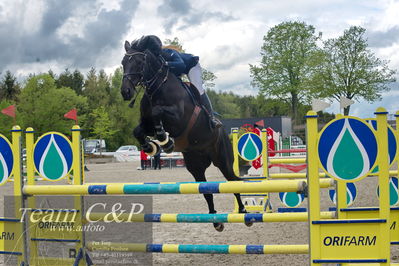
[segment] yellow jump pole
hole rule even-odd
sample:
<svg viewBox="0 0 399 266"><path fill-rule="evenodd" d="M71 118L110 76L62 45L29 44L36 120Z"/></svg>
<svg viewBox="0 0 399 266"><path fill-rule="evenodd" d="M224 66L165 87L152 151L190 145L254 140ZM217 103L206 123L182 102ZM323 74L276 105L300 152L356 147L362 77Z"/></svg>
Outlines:
<svg viewBox="0 0 399 266"><path fill-rule="evenodd" d="M85 214L85 221L89 221L96 222L100 221L111 222L148 222L155 223L159 222L164 223L220 223L232 223L259 222L305 222L308 220L308 216L307 212L291 213L250 213L242 214L244 213L214 214L175 214L171 213L153 214L121 214L117 217L110 217L108 213L97 213L91 212ZM321 212L321 219L333 219L335 215L335 212Z"/></svg>
<svg viewBox="0 0 399 266"><path fill-rule="evenodd" d="M88 245L88 249L92 251L107 251L112 250L120 252L146 252L169 253L181 253L204 254L308 254L309 246L307 245L190 245L168 244L147 244L125 243L112 243L90 242Z"/></svg>
<svg viewBox="0 0 399 266"><path fill-rule="evenodd" d="M306 159L305 157L303 158L271 158L269 159L270 163L277 164L283 163L288 164L293 164L306 163Z"/></svg>

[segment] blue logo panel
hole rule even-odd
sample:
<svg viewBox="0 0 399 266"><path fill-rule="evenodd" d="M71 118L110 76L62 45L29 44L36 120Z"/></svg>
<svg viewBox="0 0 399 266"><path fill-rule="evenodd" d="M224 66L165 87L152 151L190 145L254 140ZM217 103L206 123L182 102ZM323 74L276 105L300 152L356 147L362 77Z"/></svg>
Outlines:
<svg viewBox="0 0 399 266"><path fill-rule="evenodd" d="M33 155L34 159L34 164L37 172L44 178L51 181L56 181L66 176L70 171L72 167L72 163L73 159L72 149L70 141L63 135L59 133L55 132L49 132L40 137L36 143L34 147Z"/></svg>
<svg viewBox="0 0 399 266"><path fill-rule="evenodd" d="M238 152L241 158L247 161L251 161L255 160L261 156L262 150L262 143L261 139L257 134L253 133L245 133L239 138L238 143Z"/></svg>
<svg viewBox="0 0 399 266"><path fill-rule="evenodd" d="M6 183L8 179L12 174L14 163L14 157L11 144L6 137L4 137L1 133L0 136L0 185Z"/></svg>
<svg viewBox="0 0 399 266"><path fill-rule="evenodd" d="M321 166L326 173L335 179L347 182L352 182L357 181L366 176L374 166L376 162L378 149L375 132L366 122L354 117L345 117L336 119L327 124L320 134L318 142L318 154Z"/></svg>

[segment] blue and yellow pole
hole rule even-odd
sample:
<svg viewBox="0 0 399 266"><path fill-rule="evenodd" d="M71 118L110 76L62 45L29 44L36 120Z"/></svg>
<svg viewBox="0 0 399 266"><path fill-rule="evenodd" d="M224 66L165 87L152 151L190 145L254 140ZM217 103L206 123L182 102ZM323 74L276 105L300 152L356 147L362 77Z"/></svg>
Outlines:
<svg viewBox="0 0 399 266"><path fill-rule="evenodd" d="M126 194L205 194L232 193L246 193L269 192L303 192L306 186L306 182L295 180L268 180L264 181L235 181L215 183L209 182L178 183L172 184L147 184L141 185L112 183L104 185L63 185L25 186L23 190L24 195L84 195L117 194L121 195Z"/></svg>
<svg viewBox="0 0 399 266"><path fill-rule="evenodd" d="M204 254L308 254L309 249L309 245L190 245L168 244L142 244L120 243L109 243L105 244L98 242L89 242L87 248L91 251L108 251L110 250L124 252L143 252L166 253L181 253Z"/></svg>
<svg viewBox="0 0 399 266"><path fill-rule="evenodd" d="M261 222L305 222L308 218L308 214L305 212L298 213L254 213L212 214L173 214L169 213L159 214L119 214L113 218L107 213L87 213L84 220L95 222L99 221L114 222L145 222L176 223L241 223L254 222L252 223ZM335 212L321 212L321 219L331 219L335 217Z"/></svg>

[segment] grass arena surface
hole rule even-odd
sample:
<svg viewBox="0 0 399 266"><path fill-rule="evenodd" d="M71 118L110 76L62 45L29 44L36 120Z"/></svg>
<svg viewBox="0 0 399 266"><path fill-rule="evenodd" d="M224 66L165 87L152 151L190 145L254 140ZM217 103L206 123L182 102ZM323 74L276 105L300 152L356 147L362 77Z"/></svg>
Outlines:
<svg viewBox="0 0 399 266"><path fill-rule="evenodd" d="M152 243L176 244L217 245L279 245L308 244L308 227L307 222L280 222L278 223L256 223L251 227L247 227L243 224L225 224L225 230L220 233L215 231L212 224L189 223L152 223L154 238ZM308 254L273 254L263 255L241 254L237 255L213 254L171 254L153 253L153 265L285 265L308 265ZM193 178L185 168L165 168L161 170L148 170L142 171L136 170L140 162L123 163L88 164L90 171L86 172L86 183L122 183L145 182L194 182ZM153 213L207 213L207 207L202 194L186 195L169 194L171 195L153 195ZM358 198L353 206L377 206L378 202L375 195L377 179L372 176L357 183L358 189ZM230 213L234 207L233 194L214 194L217 213ZM108 234L104 231L104 241L135 243L134 239L129 239L129 234L123 231L118 235ZM218 169L212 166L206 172L209 181L225 181ZM321 206L323 212L332 206L328 197L328 190L322 188L321 193ZM392 262L399 262L399 246L393 246L392 251ZM275 193L271 195L274 209L282 206L279 202L278 195ZM4 194L12 194L12 182L3 186ZM58 182L38 182L42 185L64 185L65 181ZM280 170L272 167L271 171L275 172ZM3 202L1 202L1 209L3 209ZM306 199L305 204L300 207L306 207Z"/></svg>

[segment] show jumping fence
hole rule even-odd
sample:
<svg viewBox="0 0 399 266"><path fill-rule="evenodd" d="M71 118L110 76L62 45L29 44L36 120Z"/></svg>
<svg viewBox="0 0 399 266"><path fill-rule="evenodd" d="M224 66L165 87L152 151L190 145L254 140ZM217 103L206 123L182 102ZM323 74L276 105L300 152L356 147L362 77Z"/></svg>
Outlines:
<svg viewBox="0 0 399 266"><path fill-rule="evenodd" d="M0 156L2 168L1 183L7 183L8 177L13 176L14 194L16 200L15 217L0 218L0 233L4 236L0 242L0 253L17 256L19 264L39 265L44 263L84 265L90 262L89 251L107 249L112 244L114 250L122 250L135 252L194 253L229 254L309 254L309 265L325 263L378 263L382 265L391 265L390 243L394 236L390 232L390 223L393 218L389 198L389 169L386 110L380 107L376 113L378 126L376 131L359 119L351 117L340 117L330 122L319 134L317 123L317 114L311 110L307 115L307 142L308 148L306 182L302 180L280 180L217 182L209 182L121 184L84 184L84 179L79 126L74 126L72 130L72 143L62 134L52 132L46 133L34 143L33 130L29 128L26 135L27 155L27 180L22 179L21 146L21 131L19 127L13 127L12 144L4 136L0 136ZM79 234L61 235L55 232L43 231L41 237L24 229L34 226L29 219L22 219L20 208L28 206L32 215L36 215L36 221L44 218L45 209L37 211L35 199L37 195L78 195L74 201L74 209L59 211L60 213L77 212L75 223L81 226L85 221L85 209L82 203L82 196L98 195L151 194L245 193L268 193L271 192L292 192L308 194L308 213L219 214L147 214L131 216L128 222L193 222L197 223L232 222L285 222L308 221L309 231L309 244L291 245L191 245L115 243L105 246L86 243L84 231ZM346 194L345 182L354 182L369 175L377 164L378 172L373 174L378 176L380 201L378 208L366 213L362 218L349 218L349 212L344 211L342 206L346 206L346 198L338 195ZM77 251L76 257L72 259L41 257L36 244L40 242L66 242L73 243ZM338 180L337 217L334 212L320 212L320 189L334 185L334 180ZM363 161L359 159L356 173L347 170L355 168L353 163L348 164L340 156L351 151L346 149L345 143L363 144L357 152ZM35 172L52 181L57 181L73 172L73 185L37 185L34 178ZM330 179L320 178L319 168L325 170ZM104 219L104 214L94 212L90 218ZM352 180L343 180L343 176L352 176Z"/></svg>

